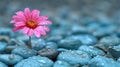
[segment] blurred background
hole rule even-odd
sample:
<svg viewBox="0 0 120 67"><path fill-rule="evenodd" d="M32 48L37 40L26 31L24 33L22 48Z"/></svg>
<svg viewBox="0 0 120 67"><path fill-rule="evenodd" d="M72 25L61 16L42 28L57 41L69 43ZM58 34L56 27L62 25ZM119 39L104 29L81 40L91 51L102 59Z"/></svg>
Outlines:
<svg viewBox="0 0 120 67"><path fill-rule="evenodd" d="M39 9L41 11L41 15L46 15L50 17L51 18L48 18L54 22L67 22L76 24L77 23L84 24L89 21L94 21L108 23L118 23L118 25L120 21L119 17L120 19L120 4L119 6L120 1L118 0L0 0L0 26L3 27L8 27L12 24L9 23L12 18L12 15L14 15L16 11L21 11L19 10L23 11L24 8L28 7L32 10L33 9Z"/></svg>

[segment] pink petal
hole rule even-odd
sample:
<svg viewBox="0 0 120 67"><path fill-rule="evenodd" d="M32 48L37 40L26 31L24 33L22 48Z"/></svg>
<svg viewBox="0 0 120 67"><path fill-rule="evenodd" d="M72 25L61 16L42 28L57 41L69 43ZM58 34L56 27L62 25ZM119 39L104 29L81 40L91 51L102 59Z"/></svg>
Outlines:
<svg viewBox="0 0 120 67"><path fill-rule="evenodd" d="M26 18L26 19L30 19L31 17L31 13L29 8L25 8L24 13L24 14Z"/></svg>
<svg viewBox="0 0 120 67"><path fill-rule="evenodd" d="M15 32L23 28L23 26L19 26L21 27L17 27L13 28L14 33Z"/></svg>
<svg viewBox="0 0 120 67"><path fill-rule="evenodd" d="M14 15L13 17L14 21L15 22L25 22L25 19L19 16Z"/></svg>
<svg viewBox="0 0 120 67"><path fill-rule="evenodd" d="M31 14L31 18L34 19L38 19L39 17L40 11L38 10L33 10Z"/></svg>
<svg viewBox="0 0 120 67"><path fill-rule="evenodd" d="M38 27L36 28L40 34L45 36L46 34L46 33L42 27Z"/></svg>
<svg viewBox="0 0 120 67"><path fill-rule="evenodd" d="M43 20L41 21L46 20L48 19L48 16L41 16L40 15L39 20Z"/></svg>
<svg viewBox="0 0 120 67"><path fill-rule="evenodd" d="M17 22L13 25L15 25L15 27L21 26L25 26L25 23L23 22Z"/></svg>
<svg viewBox="0 0 120 67"><path fill-rule="evenodd" d="M32 36L33 32L33 29L29 29L28 34L27 32L28 36Z"/></svg>
<svg viewBox="0 0 120 67"><path fill-rule="evenodd" d="M38 30L36 29L34 29L34 33L37 38L41 38L39 37L41 36Z"/></svg>
<svg viewBox="0 0 120 67"><path fill-rule="evenodd" d="M27 27L25 27L22 29L24 34L27 34L29 30L29 28Z"/></svg>
<svg viewBox="0 0 120 67"><path fill-rule="evenodd" d="M53 23L50 21L42 21L38 23L40 24L38 25L42 25L51 24Z"/></svg>
<svg viewBox="0 0 120 67"><path fill-rule="evenodd" d="M22 11L18 11L17 13L16 11L16 15L22 18L22 20L23 18L25 22L26 20L26 19L23 12Z"/></svg>
<svg viewBox="0 0 120 67"><path fill-rule="evenodd" d="M47 26L43 26L43 28L45 31L50 32L50 30Z"/></svg>

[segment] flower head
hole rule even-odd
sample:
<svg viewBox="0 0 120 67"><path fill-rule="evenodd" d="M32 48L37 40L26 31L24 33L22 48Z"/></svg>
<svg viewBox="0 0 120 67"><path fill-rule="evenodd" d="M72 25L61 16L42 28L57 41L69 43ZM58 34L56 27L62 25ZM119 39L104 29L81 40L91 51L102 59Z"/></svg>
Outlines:
<svg viewBox="0 0 120 67"><path fill-rule="evenodd" d="M47 34L45 33L50 31L48 27L45 25L49 24L52 24L52 22L47 20L49 18L46 16L39 16L40 12L39 10L32 10L31 12L29 8L25 8L24 11L25 12L19 11L15 13L17 14L13 16L13 20L10 22L15 24L13 25L15 26L13 30L15 32L19 30L22 30L24 34L27 34L28 36L32 36L33 34L37 37L39 38L42 34L43 36Z"/></svg>

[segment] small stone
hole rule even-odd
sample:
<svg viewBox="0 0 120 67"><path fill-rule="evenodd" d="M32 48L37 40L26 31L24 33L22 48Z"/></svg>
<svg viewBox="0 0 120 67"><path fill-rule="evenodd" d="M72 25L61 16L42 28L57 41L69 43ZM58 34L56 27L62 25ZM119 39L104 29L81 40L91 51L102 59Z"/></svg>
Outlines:
<svg viewBox="0 0 120 67"><path fill-rule="evenodd" d="M22 60L24 59L21 57L21 56L13 54L1 54L0 57L0 61L6 63L4 64L13 65L17 63Z"/></svg>
<svg viewBox="0 0 120 67"><path fill-rule="evenodd" d="M22 56L23 58L27 58L33 56L35 56L37 54L37 50L36 52L35 50L24 47L18 47L12 50L12 54L16 54Z"/></svg>
<svg viewBox="0 0 120 67"><path fill-rule="evenodd" d="M47 42L55 42L56 43L63 39L64 38L60 35L54 35L56 36L52 36L46 39Z"/></svg>
<svg viewBox="0 0 120 67"><path fill-rule="evenodd" d="M1 62L0 63L0 67L9 67L7 65Z"/></svg>
<svg viewBox="0 0 120 67"><path fill-rule="evenodd" d="M34 56L32 57L27 58L29 59L25 59L16 64L14 67L52 67L53 65L53 61L52 61L49 59L45 57L38 56Z"/></svg>
<svg viewBox="0 0 120 67"><path fill-rule="evenodd" d="M84 65L88 63L90 61L91 57L90 55L85 52L78 50L73 50L71 51L70 49L69 51L61 52L58 56L58 60L66 61L67 62L74 65L77 64Z"/></svg>
<svg viewBox="0 0 120 67"><path fill-rule="evenodd" d="M110 47L111 46L115 46L119 44L120 44L120 38L116 37L112 37L108 36L110 37L103 37L102 40L101 38L99 43L103 44L106 48Z"/></svg>
<svg viewBox="0 0 120 67"><path fill-rule="evenodd" d="M79 50L86 52L92 56L102 55L106 54L101 50L92 46L88 46L84 45L82 46L81 47L80 45Z"/></svg>
<svg viewBox="0 0 120 67"><path fill-rule="evenodd" d="M44 48L45 48L46 44L44 40L42 39L38 39L40 40L33 40L32 43L32 48L38 51Z"/></svg>
<svg viewBox="0 0 120 67"><path fill-rule="evenodd" d="M56 59L58 55L58 51L53 49L47 48L43 49L39 51L38 50L38 55L42 56L47 57L53 60L57 60Z"/></svg>
<svg viewBox="0 0 120 67"><path fill-rule="evenodd" d="M58 49L58 47L56 43L52 42L49 42L47 43L45 48L57 49Z"/></svg>
<svg viewBox="0 0 120 67"><path fill-rule="evenodd" d="M87 34L81 34L79 35L74 35L66 38L66 39L77 40L81 41L82 44L87 45L93 45L97 42L97 38L94 36Z"/></svg>
<svg viewBox="0 0 120 67"><path fill-rule="evenodd" d="M58 45L58 47L68 49L78 49L80 45L81 46L82 45L81 41L74 39L64 39L60 41Z"/></svg>
<svg viewBox="0 0 120 67"><path fill-rule="evenodd" d="M58 60L54 63L53 67L72 67L74 66L70 66L72 65L64 61Z"/></svg>
<svg viewBox="0 0 120 67"><path fill-rule="evenodd" d="M107 58L103 56L97 56L95 57L91 60L89 62L89 67L120 67L120 64L112 59L111 58Z"/></svg>
<svg viewBox="0 0 120 67"><path fill-rule="evenodd" d="M11 29L9 28L0 28L0 35L3 36L14 37L15 36Z"/></svg>
<svg viewBox="0 0 120 67"><path fill-rule="evenodd" d="M0 52L2 52L6 49L7 45L8 44L4 42L0 42Z"/></svg>
<svg viewBox="0 0 120 67"><path fill-rule="evenodd" d="M118 59L120 56L120 45L116 46L114 46L109 48L108 51L114 58Z"/></svg>

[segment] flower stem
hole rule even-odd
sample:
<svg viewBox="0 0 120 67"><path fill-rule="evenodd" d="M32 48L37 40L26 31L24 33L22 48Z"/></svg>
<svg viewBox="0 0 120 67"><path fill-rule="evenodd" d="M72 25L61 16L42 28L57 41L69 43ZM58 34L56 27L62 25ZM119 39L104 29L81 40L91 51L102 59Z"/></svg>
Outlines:
<svg viewBox="0 0 120 67"><path fill-rule="evenodd" d="M29 38L28 45L30 49L32 48L31 37L30 35Z"/></svg>

